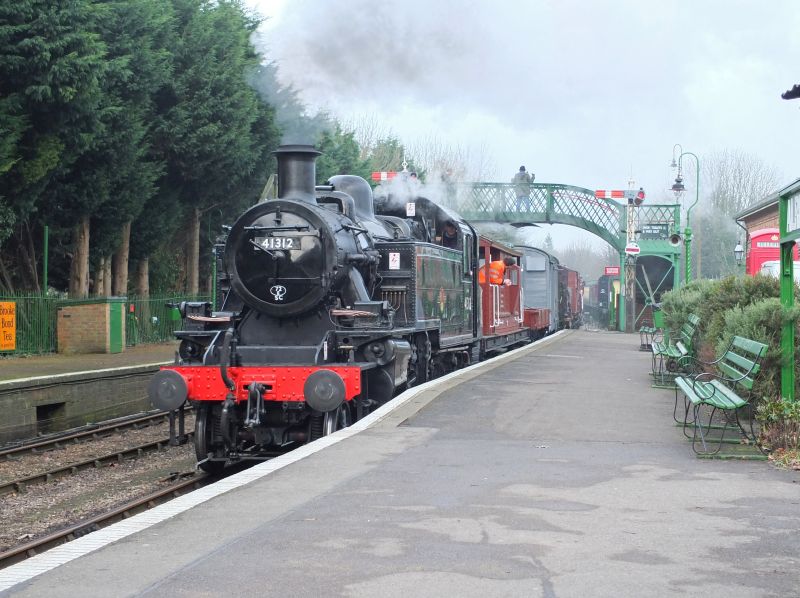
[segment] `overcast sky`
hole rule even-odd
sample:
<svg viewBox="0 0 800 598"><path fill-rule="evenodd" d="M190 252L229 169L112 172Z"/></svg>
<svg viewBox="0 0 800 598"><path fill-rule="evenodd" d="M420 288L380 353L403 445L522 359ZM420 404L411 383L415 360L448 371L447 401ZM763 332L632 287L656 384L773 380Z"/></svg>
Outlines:
<svg viewBox="0 0 800 598"><path fill-rule="evenodd" d="M652 200L665 200L674 174L668 167L675 143L701 157L723 149L742 150L777 168L786 184L800 176L800 100L784 101L779 95L800 80L800 0L674 0L658 2L643 0L517 0L407 0L400 2L363 0L248 0L267 20L260 30L261 50L279 64L281 81L294 85L307 103L345 119L373 113L405 141L434 133L442 139L474 148L484 147L496 167L493 180L507 181L523 163L539 182L565 183L592 189L625 188L631 175Z"/></svg>

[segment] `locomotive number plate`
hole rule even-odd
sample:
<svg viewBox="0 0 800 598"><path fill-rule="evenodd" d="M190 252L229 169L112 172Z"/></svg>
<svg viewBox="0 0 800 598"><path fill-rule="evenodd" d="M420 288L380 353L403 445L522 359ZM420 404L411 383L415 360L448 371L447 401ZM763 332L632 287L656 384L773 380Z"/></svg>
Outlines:
<svg viewBox="0 0 800 598"><path fill-rule="evenodd" d="M259 244L264 248L269 250L276 249L289 250L298 248L295 244L295 239L290 237L267 237L260 240Z"/></svg>

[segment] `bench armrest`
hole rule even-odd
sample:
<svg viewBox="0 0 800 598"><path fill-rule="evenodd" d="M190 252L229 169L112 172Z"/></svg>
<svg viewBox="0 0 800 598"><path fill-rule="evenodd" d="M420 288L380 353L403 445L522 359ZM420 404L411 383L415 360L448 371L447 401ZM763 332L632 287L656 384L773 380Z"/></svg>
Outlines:
<svg viewBox="0 0 800 598"><path fill-rule="evenodd" d="M680 364L688 369L688 371L695 375L701 374L708 370L708 366L712 365L714 364L702 360L690 354L685 354L680 359Z"/></svg>
<svg viewBox="0 0 800 598"><path fill-rule="evenodd" d="M702 372L693 377L693 388L695 383L696 382L704 382L716 379L723 382L735 384L749 376L753 372L749 370L739 377L733 378L711 372ZM716 360L713 364L720 360Z"/></svg>
<svg viewBox="0 0 800 598"><path fill-rule="evenodd" d="M716 365L723 358L721 357L712 361L707 361L700 359L700 358L690 354L688 354L683 357L683 359L694 364L696 373L706 372L712 366Z"/></svg>
<svg viewBox="0 0 800 598"><path fill-rule="evenodd" d="M692 377L692 389L697 395L697 384L700 382L709 382L714 379L724 380L725 378L711 372L702 372ZM718 394L716 386L712 385L707 385L710 386L712 391L711 394L706 397L705 396L705 400L711 399Z"/></svg>
<svg viewBox="0 0 800 598"><path fill-rule="evenodd" d="M720 362L731 348L733 347L733 341L731 341L726 349L722 352L721 356L717 358L712 361L705 361L696 357L689 355L685 357L688 360L690 360L699 366L702 365L704 370L708 368L708 367L713 366ZM731 381L737 381L741 378L735 380L723 378L719 379L725 379Z"/></svg>

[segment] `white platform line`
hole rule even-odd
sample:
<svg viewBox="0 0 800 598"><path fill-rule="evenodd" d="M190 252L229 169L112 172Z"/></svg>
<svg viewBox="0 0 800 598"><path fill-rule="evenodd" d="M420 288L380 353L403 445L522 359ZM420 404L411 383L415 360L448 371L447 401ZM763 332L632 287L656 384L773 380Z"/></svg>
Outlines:
<svg viewBox="0 0 800 598"><path fill-rule="evenodd" d="M21 378L16 378L0 381L0 387L4 384L20 384L50 380L54 382L58 382L65 379L71 379L86 375L114 373L114 372L123 373L130 370L134 370L142 368L150 368L164 366L173 364L173 361L161 361L163 362L147 363L137 365L108 368L50 375Z"/></svg>
<svg viewBox="0 0 800 598"><path fill-rule="evenodd" d="M495 367L499 364L516 358L568 332L560 331L550 336L490 360L461 369L406 391L356 423L333 434L299 447L291 452L258 464L246 470L177 498L120 522L114 524L6 568L0 571L0 592L71 561L184 512L204 502L259 479L363 431L379 422L423 392L471 372Z"/></svg>

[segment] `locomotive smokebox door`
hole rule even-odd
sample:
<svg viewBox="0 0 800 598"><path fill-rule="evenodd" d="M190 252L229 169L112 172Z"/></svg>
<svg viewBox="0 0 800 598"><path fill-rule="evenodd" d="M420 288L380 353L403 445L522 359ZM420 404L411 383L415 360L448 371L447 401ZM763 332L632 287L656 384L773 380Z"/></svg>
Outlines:
<svg viewBox="0 0 800 598"><path fill-rule="evenodd" d="M250 307L274 317L283 317L301 314L314 308L326 295L337 276L337 249L334 236L328 224L313 207L301 202L279 199L262 203L252 207L235 223L229 235L225 253L226 269L231 276L231 287Z"/></svg>

